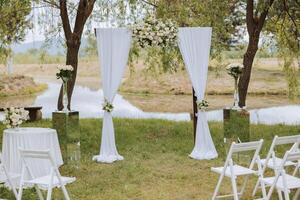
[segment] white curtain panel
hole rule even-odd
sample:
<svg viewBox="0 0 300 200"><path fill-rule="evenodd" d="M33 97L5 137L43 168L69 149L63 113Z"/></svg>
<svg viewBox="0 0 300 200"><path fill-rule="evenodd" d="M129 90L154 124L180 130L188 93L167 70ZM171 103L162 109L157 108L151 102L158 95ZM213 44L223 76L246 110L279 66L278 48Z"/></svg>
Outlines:
<svg viewBox="0 0 300 200"><path fill-rule="evenodd" d="M108 102L112 104L122 79L127 62L130 48L132 35L130 30L125 28L101 28L96 30L98 54L101 69L102 81L102 85L103 89L104 97ZM111 163L118 160L123 160L124 158L118 153L115 142L115 136L113 122L111 112L104 112L103 120L102 137L101 139L100 154L92 158L98 162Z"/></svg>
<svg viewBox="0 0 300 200"><path fill-rule="evenodd" d="M178 39L179 46L182 56L193 86L198 101L200 101L204 99L207 77L209 57L210 52L211 40L212 29L209 27L195 27L193 28L179 28ZM218 155L213 142L210 132L205 112L198 110L198 119L197 123L195 145L190 157L196 159L202 160L203 159L212 159L217 157Z"/></svg>

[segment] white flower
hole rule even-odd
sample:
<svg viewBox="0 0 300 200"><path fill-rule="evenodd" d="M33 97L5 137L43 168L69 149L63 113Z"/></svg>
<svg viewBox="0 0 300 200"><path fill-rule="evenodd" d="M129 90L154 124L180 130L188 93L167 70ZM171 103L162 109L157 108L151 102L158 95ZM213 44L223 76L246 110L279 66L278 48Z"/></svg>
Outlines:
<svg viewBox="0 0 300 200"><path fill-rule="evenodd" d="M151 14L151 15L147 17L144 21L138 24L132 26L134 39L138 44L139 46L143 48L147 48L147 46L166 45L176 45L177 35L177 29L176 24L171 21L172 20L163 21L155 18L155 15Z"/></svg>
<svg viewBox="0 0 300 200"><path fill-rule="evenodd" d="M2 123L8 128L14 128L22 124L23 122L23 121L27 120L29 111L24 110L24 108L17 108L11 107L5 111L5 118L3 122Z"/></svg>
<svg viewBox="0 0 300 200"><path fill-rule="evenodd" d="M59 66L57 67L58 71L64 70L73 71L73 67L70 65L61 65L63 66Z"/></svg>

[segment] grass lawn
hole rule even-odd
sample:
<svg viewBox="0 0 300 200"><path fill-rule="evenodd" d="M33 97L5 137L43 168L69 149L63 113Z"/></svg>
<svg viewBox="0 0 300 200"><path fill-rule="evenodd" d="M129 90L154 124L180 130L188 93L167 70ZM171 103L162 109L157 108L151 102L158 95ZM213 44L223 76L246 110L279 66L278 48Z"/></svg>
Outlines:
<svg viewBox="0 0 300 200"><path fill-rule="evenodd" d="M114 119L117 146L120 154L124 156L126 160L117 162L113 164L101 164L91 161L92 156L99 153L99 149L101 128L101 120L95 119L84 119L80 121L81 129L81 141L82 163L79 169L66 165L61 168L62 175L75 176L78 180L67 187L72 199L105 200L148 200L165 199L180 200L184 199L188 200L193 199L203 200L210 199L217 181L218 176L210 171L210 167L222 165L224 159L222 123L210 123L210 129L217 149L219 153L219 158L211 161L199 161L190 159L188 155L191 151L193 147L192 122L175 122L159 120L140 120ZM264 138L265 141L261 155L265 155L269 147L274 135L291 135L300 133L300 127L279 125L272 126L262 125L251 125L251 136L253 140ZM29 123L25 126L51 127L51 121L44 120L37 123ZM33 190L26 190L23 200L34 200L38 198ZM252 199L250 195L256 179L251 179L246 192L245 199ZM0 188L0 198L13 199L12 194L3 188ZM222 188L223 193L231 191L230 183L227 179ZM56 189L54 192L54 199L63 199L61 191ZM4 127L0 124L0 131L3 132Z"/></svg>

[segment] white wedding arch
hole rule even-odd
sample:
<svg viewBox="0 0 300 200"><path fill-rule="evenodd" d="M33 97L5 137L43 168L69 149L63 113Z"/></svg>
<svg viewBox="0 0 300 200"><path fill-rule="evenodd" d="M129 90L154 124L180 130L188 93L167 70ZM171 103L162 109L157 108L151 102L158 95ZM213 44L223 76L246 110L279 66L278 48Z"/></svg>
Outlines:
<svg viewBox="0 0 300 200"><path fill-rule="evenodd" d="M109 104L113 104L113 101L119 87L127 63L132 37L132 33L130 29L124 28L98 28L96 31L98 54L100 63L104 97ZM209 27L187 27L178 29L178 43L183 59L194 89L197 100L204 100L207 77L209 57L211 42L212 29ZM205 111L198 110L198 116L196 132L195 145L192 152L189 156L194 159L202 160L203 159L212 159L218 157L209 129ZM99 155L94 156L93 159L98 162L111 163L118 160L123 160L124 158L118 153L115 142L115 136L113 122L111 113L107 111L104 111L101 143Z"/></svg>

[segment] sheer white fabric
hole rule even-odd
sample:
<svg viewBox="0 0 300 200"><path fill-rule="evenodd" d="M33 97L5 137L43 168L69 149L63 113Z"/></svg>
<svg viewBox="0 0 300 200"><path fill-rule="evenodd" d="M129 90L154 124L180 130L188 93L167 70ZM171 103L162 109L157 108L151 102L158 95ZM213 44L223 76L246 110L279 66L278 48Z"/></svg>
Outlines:
<svg viewBox="0 0 300 200"><path fill-rule="evenodd" d="M102 82L104 97L109 103L113 104L113 101L119 87L127 63L131 42L131 31L125 28L102 28L96 29L97 41L98 55L101 68ZM92 158L98 162L112 163L117 160L123 160L123 157L118 153L115 142L115 138L113 122L111 113L105 111L104 113L103 120L102 137L101 141L100 154Z"/></svg>
<svg viewBox="0 0 300 200"><path fill-rule="evenodd" d="M202 28L197 27L193 28L179 28L178 39L179 37L179 45L182 56L193 86L198 101L200 101L204 99L207 77L208 66L210 49L211 41L211 37L212 29L208 27ZM196 132L195 146L190 156L191 158L198 159L212 159L217 157L218 155L211 137L205 112L198 110L198 118Z"/></svg>
<svg viewBox="0 0 300 200"><path fill-rule="evenodd" d="M63 163L62 156L57 135L56 130L47 128L20 128L19 130L15 129L8 129L4 130L3 136L2 159L4 165L8 172L12 174L21 174L22 167L20 154L19 152L19 148L30 150L50 150L55 162L60 167ZM36 177L43 176L48 174L50 169L48 161L32 159L28 161L28 165L31 167L33 175Z"/></svg>

